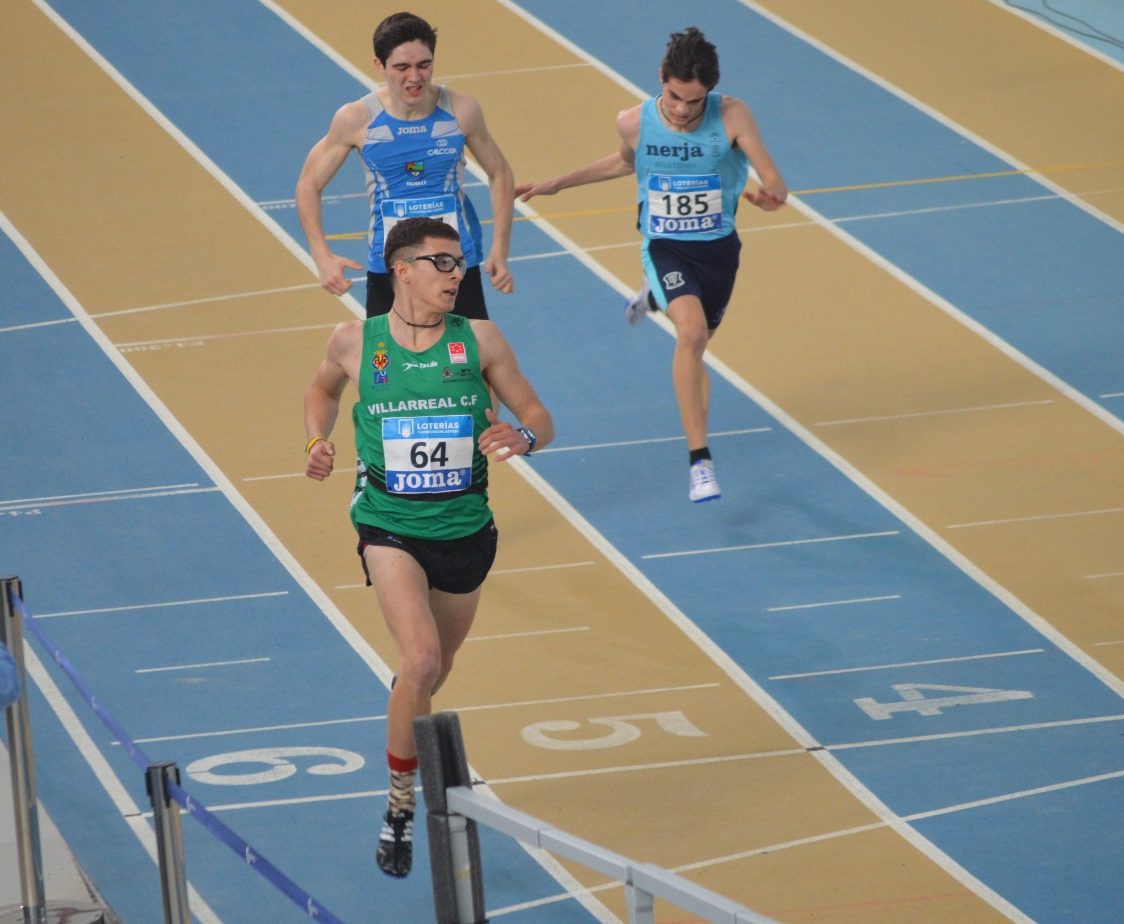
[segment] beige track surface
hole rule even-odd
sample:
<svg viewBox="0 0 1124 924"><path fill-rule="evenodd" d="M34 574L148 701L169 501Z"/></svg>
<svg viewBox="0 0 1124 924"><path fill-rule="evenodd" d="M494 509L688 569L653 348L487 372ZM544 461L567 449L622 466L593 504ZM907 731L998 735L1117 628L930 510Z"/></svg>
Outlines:
<svg viewBox="0 0 1124 924"><path fill-rule="evenodd" d="M471 762L504 801L612 849L673 868L694 864L689 877L786 922L990 921L1004 915L880 818L830 773L831 757L807 751L675 617L511 466L495 466L493 500L501 533L500 553L473 635L437 707L460 709ZM350 487L345 473L320 486L303 478L301 399L333 323L352 317L340 302L320 291L309 268L28 2L7 3L0 53L23 93L0 96L1 207L161 399L375 650L393 666L393 653L371 592L363 588L345 508ZM744 213L747 267L714 351L723 362L1031 610L1120 674L1124 651L1093 647L1120 623L1120 595L1081 576L1119 568L1124 513L955 528L960 524L1120 506L1124 469L1121 435L792 207L773 217ZM470 18L449 2L415 4L420 14L459 26L440 31L438 76L481 99L492 130L522 179L543 177L606 153L613 147L612 115L635 101L626 91L500 6L480 3ZM626 284L638 281L638 249L626 214L633 188L624 180L533 205ZM704 736L646 734L625 748L572 751L533 748L522 735L534 723L680 711ZM371 4L288 0L282 6L340 53L369 74ZM1113 150L1036 148L1030 132L1018 156L1034 164L1110 157ZM825 12L836 4L772 2L808 29L843 28ZM831 421L1021 402L1049 402L1008 409L825 426ZM83 141L82 170L75 170L71 147L58 144L59 126ZM562 121L576 99L582 101L582 132L566 133ZM608 887L599 898L623 918L622 892ZM174 302L194 303L140 313L97 315ZM683 921L683 912L661 907L659 921ZM350 425L341 420L336 441L346 447ZM574 867L575 876L594 886L600 879ZM540 629L575 630L521 638Z"/></svg>

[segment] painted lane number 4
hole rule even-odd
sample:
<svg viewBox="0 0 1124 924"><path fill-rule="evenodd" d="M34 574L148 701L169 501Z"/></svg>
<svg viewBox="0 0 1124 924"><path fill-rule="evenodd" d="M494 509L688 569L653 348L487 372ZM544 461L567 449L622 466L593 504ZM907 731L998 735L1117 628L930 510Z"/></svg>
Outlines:
<svg viewBox="0 0 1124 924"><path fill-rule="evenodd" d="M565 720L539 722L525 727L522 731L522 737L528 743L541 748L559 750L588 750L618 747L637 740L643 732L634 722L640 720L651 720L666 733L684 737L703 737L708 735L688 720L682 711L666 712L595 718L585 720L591 725L608 728L610 732L593 737L577 738L554 738L550 733L571 732L581 728L581 723Z"/></svg>
<svg viewBox="0 0 1124 924"><path fill-rule="evenodd" d="M894 713L913 712L923 716L942 715L942 710L951 707L1010 701L1034 698L1034 694L1029 691L913 683L893 684L892 688L903 698L899 701L886 703L878 702L868 696L853 700L870 718L877 720L891 719ZM924 691L934 691L959 694L937 697L927 697Z"/></svg>

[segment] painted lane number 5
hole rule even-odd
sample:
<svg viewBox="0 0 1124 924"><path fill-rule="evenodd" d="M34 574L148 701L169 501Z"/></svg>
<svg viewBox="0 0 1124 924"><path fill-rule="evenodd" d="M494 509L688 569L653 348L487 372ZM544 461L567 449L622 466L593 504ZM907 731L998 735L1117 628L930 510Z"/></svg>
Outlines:
<svg viewBox="0 0 1124 924"><path fill-rule="evenodd" d="M708 735L688 720L681 711L666 712L595 718L585 720L589 725L600 726L609 729L608 733L584 738L553 738L552 733L579 731L583 723L565 720L539 722L525 727L522 732L522 737L527 743L541 748L559 750L588 750L618 747L636 741L643 732L634 722L642 720L651 720L666 733L684 737L703 737Z"/></svg>

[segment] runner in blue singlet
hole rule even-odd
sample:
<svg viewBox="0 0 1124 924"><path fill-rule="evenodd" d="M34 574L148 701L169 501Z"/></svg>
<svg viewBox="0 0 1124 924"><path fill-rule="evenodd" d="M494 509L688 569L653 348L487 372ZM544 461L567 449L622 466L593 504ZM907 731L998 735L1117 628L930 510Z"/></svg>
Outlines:
<svg viewBox="0 0 1124 924"><path fill-rule="evenodd" d="M639 324L649 309L665 311L677 333L671 373L689 450L689 499L695 503L719 498L720 493L707 441L708 378L703 355L724 314L732 292L739 259L740 241L733 221L741 198L769 212L782 206L788 196L787 187L761 139L753 115L741 100L712 91L719 81L718 53L696 27L672 35L660 68L661 94L619 114L616 122L622 144L617 152L562 176L515 188L522 200L635 173L637 177L639 228L643 236L644 285L626 306L626 319ZM745 187L750 165L755 169L760 186Z"/></svg>

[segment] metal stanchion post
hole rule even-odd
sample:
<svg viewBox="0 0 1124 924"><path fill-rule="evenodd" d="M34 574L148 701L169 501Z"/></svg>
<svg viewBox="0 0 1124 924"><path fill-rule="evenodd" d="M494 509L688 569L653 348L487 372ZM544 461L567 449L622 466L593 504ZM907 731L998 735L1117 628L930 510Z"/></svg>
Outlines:
<svg viewBox="0 0 1124 924"><path fill-rule="evenodd" d="M71 901L47 902L45 897L36 787L24 655L22 622L13 600L23 600L22 585L18 577L0 578L0 638L15 660L21 692L15 703L8 707L6 715L22 904L17 907L0 908L0 924L48 924L65 921L75 924L100 924L104 919L102 910L88 906L80 907Z"/></svg>
<svg viewBox="0 0 1124 924"><path fill-rule="evenodd" d="M36 792L24 665L22 626L12 602L14 595L22 600L22 585L17 577L0 579L2 618L0 625L0 639L9 650L16 664L21 691L19 698L7 710L7 725L16 839L19 862L21 895L25 920L30 924L40 924L45 921L45 896L40 849Z"/></svg>
<svg viewBox="0 0 1124 924"><path fill-rule="evenodd" d="M149 765L146 774L146 783L150 800L153 807L165 920L166 924L190 924L183 849L182 830L180 823L179 806L168 797L166 783L169 779L179 786L178 770L173 762Z"/></svg>
<svg viewBox="0 0 1124 924"><path fill-rule="evenodd" d="M446 794L447 787L471 785L459 720L455 713L446 712L414 719L414 729L420 765L420 772L427 808L427 829L429 837L433 889L437 924L486 924L481 860L477 827L473 820L449 812Z"/></svg>

